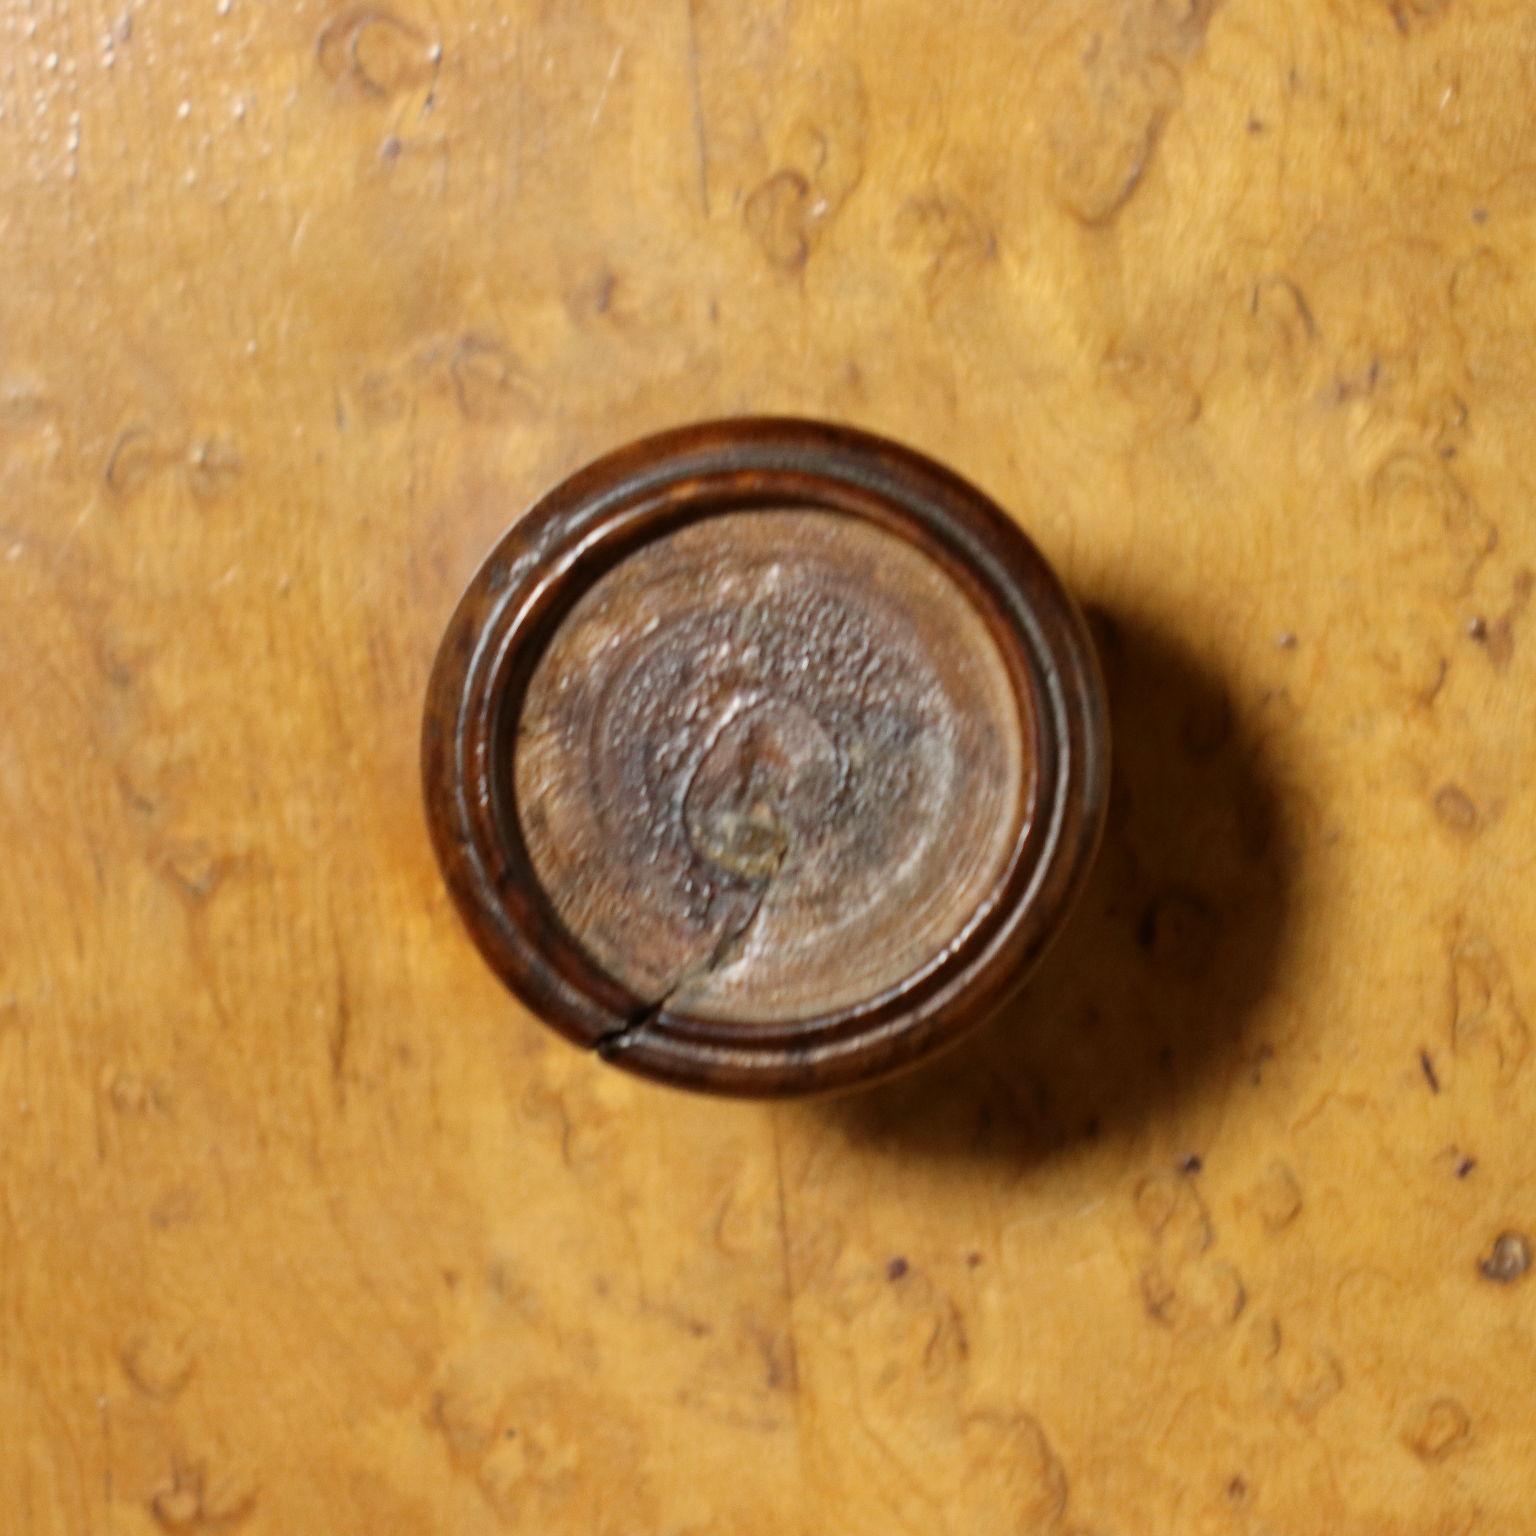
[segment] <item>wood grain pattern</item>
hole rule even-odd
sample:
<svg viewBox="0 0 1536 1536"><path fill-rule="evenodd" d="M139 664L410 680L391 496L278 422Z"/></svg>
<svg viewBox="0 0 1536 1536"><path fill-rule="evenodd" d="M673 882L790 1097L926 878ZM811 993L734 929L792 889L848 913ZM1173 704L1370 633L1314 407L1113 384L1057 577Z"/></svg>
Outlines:
<svg viewBox="0 0 1536 1536"><path fill-rule="evenodd" d="M1058 1536L1465 1536L1527 1529L1535 1490L1530 1241L1536 1226L1530 964L1536 335L1536 14L1511 0L801 4L315 3L13 0L0 11L0 589L5 596L0 943L0 1512L26 1536L177 1532L1036 1533ZM1013 510L1099 617L1119 749L1109 840L1080 916L1005 1027L926 1076L844 1104L764 1107L700 1103L600 1070L529 1024L460 939L420 821L416 724L432 653L462 583L514 507L613 442L693 417L765 410L851 419L948 460Z"/></svg>
<svg viewBox="0 0 1536 1536"><path fill-rule="evenodd" d="M980 613L929 557L888 533L835 513L767 508L710 518L640 549L588 591L540 656L517 730L515 796L536 871L573 933L637 994L750 1024L811 1017L888 990L945 951L1002 877L1031 796L1030 721L1020 712L1006 661Z"/></svg>

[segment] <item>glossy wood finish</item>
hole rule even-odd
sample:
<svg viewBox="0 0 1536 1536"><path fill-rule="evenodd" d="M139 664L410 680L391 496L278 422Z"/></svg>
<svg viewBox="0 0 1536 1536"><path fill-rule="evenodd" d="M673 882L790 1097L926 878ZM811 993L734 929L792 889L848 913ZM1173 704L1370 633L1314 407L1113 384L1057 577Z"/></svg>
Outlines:
<svg viewBox="0 0 1536 1536"><path fill-rule="evenodd" d="M1125 1536L1502 1536L1530 1528L1536 1160L1535 794L1536 200L1530 171L1536 11L1482 0L1225 0L1224 4L903 0L266 3L7 0L0 15L0 1291L0 1531L39 1536ZM419 764L422 694L453 605L513 511L614 445L687 421L753 412L845 419L955 465L1019 518L1086 610L1103 660L1116 747L1107 835L1078 910L1014 1007L936 1065L866 1094L767 1104L709 1101L597 1066L532 1020L467 943L423 825Z"/></svg>
<svg viewBox="0 0 1536 1536"><path fill-rule="evenodd" d="M1109 753L1102 685L1082 621L1041 556L1007 516L949 471L889 441L819 423L758 418L685 428L615 452L562 483L516 524L482 566L450 623L428 693L422 753L429 817L443 868L476 941L500 976L561 1032L619 1065L683 1086L764 1097L869 1083L952 1043L1018 988L1080 889L1103 825ZM807 740L740 748L721 807L734 822L758 812L777 839L771 866L740 866L745 846L688 824L706 749L747 708L774 711ZM544 657L607 582L638 568L625 613L588 615L599 653L628 646L622 687L587 655L546 677ZM678 542L690 562L648 618L632 612ZM977 627L994 646L990 687L963 636ZM772 528L787 508L814 509L832 528ZM835 529L845 520L895 544L871 549ZM539 783L513 766L543 746L548 764ZM758 545L748 560L734 521L751 517ZM923 898L950 885L930 907L931 938L922 942ZM787 962L746 944L754 928ZM561 687L571 690L565 719L550 718ZM795 776L808 803L789 805Z"/></svg>

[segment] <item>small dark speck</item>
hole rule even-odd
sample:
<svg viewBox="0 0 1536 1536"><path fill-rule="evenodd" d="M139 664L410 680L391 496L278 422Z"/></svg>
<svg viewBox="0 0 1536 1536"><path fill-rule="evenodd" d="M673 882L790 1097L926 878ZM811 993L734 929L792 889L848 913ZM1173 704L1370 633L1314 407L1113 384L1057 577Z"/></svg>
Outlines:
<svg viewBox="0 0 1536 1536"><path fill-rule="evenodd" d="M1477 1159L1467 1156L1460 1160L1455 1171L1455 1176L1459 1179L1465 1179L1477 1166Z"/></svg>
<svg viewBox="0 0 1536 1536"><path fill-rule="evenodd" d="M1284 650L1294 650L1298 642L1296 634L1292 631L1286 629L1276 636L1275 643L1278 648Z"/></svg>
<svg viewBox="0 0 1536 1536"><path fill-rule="evenodd" d="M886 1267L887 1278L892 1281L900 1280L908 1273L910 1265L907 1259L902 1256L896 1256L890 1259Z"/></svg>
<svg viewBox="0 0 1536 1536"><path fill-rule="evenodd" d="M514 1427L509 1427L503 1431L503 1439L510 1440L517 1438L518 1431Z"/></svg>
<svg viewBox="0 0 1536 1536"><path fill-rule="evenodd" d="M1248 1492L1248 1487L1244 1478L1239 1475L1231 1477L1226 1489L1227 1497L1234 1503L1240 1503L1245 1500Z"/></svg>
<svg viewBox="0 0 1536 1536"><path fill-rule="evenodd" d="M1165 1071L1170 1070L1174 1064L1175 1054L1173 1046L1164 1046L1158 1052L1156 1062L1159 1069Z"/></svg>
<svg viewBox="0 0 1536 1536"><path fill-rule="evenodd" d="M1470 639L1479 642L1486 641L1488 634L1488 627L1485 618L1480 615L1475 615L1467 620L1465 626L1465 632Z"/></svg>
<svg viewBox="0 0 1536 1536"><path fill-rule="evenodd" d="M1488 221L1489 214L1487 209L1483 207L1476 207L1471 210L1471 217L1473 222L1480 225L1484 224Z"/></svg>
<svg viewBox="0 0 1536 1536"><path fill-rule="evenodd" d="M402 141L396 136L391 134L382 141L380 148L380 157L387 161L393 161L399 158L402 151Z"/></svg>
<svg viewBox="0 0 1536 1536"><path fill-rule="evenodd" d="M980 1266L983 1261L983 1255L978 1251L972 1251L966 1255L966 1263L968 1268L974 1269Z"/></svg>
<svg viewBox="0 0 1536 1536"><path fill-rule="evenodd" d="M1101 1129L1101 1122L1098 1115L1091 1115L1084 1124L1082 1134L1085 1140L1094 1140L1099 1136Z"/></svg>
<svg viewBox="0 0 1536 1536"><path fill-rule="evenodd" d="M1509 1284L1523 1276L1530 1269L1531 1253L1529 1239L1522 1233L1506 1231L1496 1237L1487 1255L1479 1261L1478 1269L1484 1278L1499 1284Z"/></svg>
<svg viewBox="0 0 1536 1536"><path fill-rule="evenodd" d="M1255 135L1262 134L1266 128L1264 121L1256 116L1250 116L1247 121L1246 127L1249 134Z"/></svg>
<svg viewBox="0 0 1536 1536"><path fill-rule="evenodd" d="M1441 1085L1432 1058L1427 1050L1420 1050L1419 1059L1422 1071L1432 1093L1439 1094Z"/></svg>
<svg viewBox="0 0 1536 1536"><path fill-rule="evenodd" d="M1459 785L1446 783L1434 794L1432 805L1435 815L1448 830L1461 837L1470 837L1477 832L1479 824L1479 813L1476 805Z"/></svg>
<svg viewBox="0 0 1536 1536"><path fill-rule="evenodd" d="M1201 1172L1204 1166L1202 1157L1197 1154L1189 1154L1181 1159L1178 1164L1179 1171L1183 1174L1192 1176Z"/></svg>

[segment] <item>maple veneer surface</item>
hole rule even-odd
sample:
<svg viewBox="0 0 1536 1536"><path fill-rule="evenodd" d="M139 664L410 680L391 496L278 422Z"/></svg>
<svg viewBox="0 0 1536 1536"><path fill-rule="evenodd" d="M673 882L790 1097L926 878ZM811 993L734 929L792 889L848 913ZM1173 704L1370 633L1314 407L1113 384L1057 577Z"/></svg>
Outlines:
<svg viewBox="0 0 1536 1536"><path fill-rule="evenodd" d="M1536 1072L1530 1060L1536 521L1536 12L1518 3L649 3L9 3L0 12L0 709L0 1527L30 1536L236 1531L242 1536L719 1536L1031 1536L1499 1536L1531 1528L1536 1278L1520 1273L1536 1223ZM1105 848L1070 929L1001 1023L929 1070L861 1097L771 1106L687 1098L607 1069L532 1022L481 963L450 905L423 827L416 750L427 670L461 586L517 512L577 465L631 437L699 417L768 411L833 418L896 437L956 467L1016 515L1092 613L1108 680L1117 762Z"/></svg>

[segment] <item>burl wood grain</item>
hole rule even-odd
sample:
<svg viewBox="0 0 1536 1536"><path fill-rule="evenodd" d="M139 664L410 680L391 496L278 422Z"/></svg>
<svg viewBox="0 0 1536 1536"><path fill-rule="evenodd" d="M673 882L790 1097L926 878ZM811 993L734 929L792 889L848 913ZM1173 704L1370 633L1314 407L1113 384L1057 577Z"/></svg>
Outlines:
<svg viewBox="0 0 1536 1536"><path fill-rule="evenodd" d="M1000 881L1030 801L1026 743L1034 728L1021 714L1007 663L980 610L928 555L883 530L838 513L764 510L713 516L646 545L598 581L565 620L538 661L515 734L515 800L534 868L569 931L601 965L643 999L746 1024L806 1018L852 1005L891 988L941 955Z"/></svg>
<svg viewBox="0 0 1536 1536"><path fill-rule="evenodd" d="M0 755L0 1524L28 1536L371 1532L1149 1536L1499 1536L1531 1527L1536 1078L1530 1060L1536 447L1536 12L1467 0L1009 4L313 4L37 2L0 10L0 572L4 731ZM1106 853L1075 924L1007 1021L951 1062L866 1100L767 1108L690 1100L607 1071L529 1022L461 938L420 821L415 757L422 687L456 594L515 506L612 443L680 420L743 410L839 416L910 441L961 469L1017 514L1100 617L1119 753Z"/></svg>

